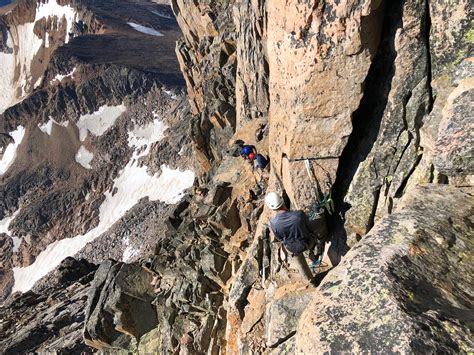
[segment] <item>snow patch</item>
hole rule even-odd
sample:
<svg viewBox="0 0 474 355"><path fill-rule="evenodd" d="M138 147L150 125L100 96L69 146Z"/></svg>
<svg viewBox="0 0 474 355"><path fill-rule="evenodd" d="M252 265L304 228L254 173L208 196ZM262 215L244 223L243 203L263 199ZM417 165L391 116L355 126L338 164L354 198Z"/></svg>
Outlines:
<svg viewBox="0 0 474 355"><path fill-rule="evenodd" d="M148 154L151 145L162 138L166 125L155 119L153 122L142 127L137 127L130 132L128 144L136 149L130 161L120 172L115 181L112 189L104 193L105 199L99 209L99 225L85 234L54 242L38 255L34 263L27 267L13 268L15 283L12 292L20 291L26 292L41 278L56 267L62 260L79 252L85 245L101 235L124 216L126 212L136 205L142 198L147 198L151 201L159 201L169 204L173 204L179 202L183 196L185 190L193 185L195 177L194 172L189 170L183 171L171 169L165 165L161 165L161 175L149 175L146 166L139 166L138 158ZM125 259L133 257L134 249L130 248L124 256ZM146 144L147 148L143 152L142 149Z"/></svg>
<svg viewBox="0 0 474 355"><path fill-rule="evenodd" d="M115 122L118 117L126 110L126 106L122 105L116 106L104 106L100 107L97 111L91 114L82 115L79 119L77 123L77 127L79 128L79 137L80 141L84 141L87 136L88 132L92 133L96 136L100 136L108 130Z"/></svg>
<svg viewBox="0 0 474 355"><path fill-rule="evenodd" d="M93 159L93 153L92 153L86 149L82 144L75 156L76 163L77 162L85 168L87 169L91 169L92 168L90 164Z"/></svg>
<svg viewBox="0 0 474 355"><path fill-rule="evenodd" d="M128 26L129 25L135 30L142 33L154 36L162 36L164 35L160 32L152 28L147 27L142 25L130 22L127 22Z"/></svg>
<svg viewBox="0 0 474 355"><path fill-rule="evenodd" d="M27 95L33 88L34 84L32 83L31 66L34 58L37 54L43 44L43 40L40 38L33 32L35 24L34 22L11 27L9 31L16 50L15 55L15 69L19 69L19 76L15 83L21 93L15 97L15 101L12 104L16 103Z"/></svg>
<svg viewBox="0 0 474 355"><path fill-rule="evenodd" d="M17 210L17 211L12 214L12 215L1 220L0 221L0 234L4 233L11 237L13 241L13 249L12 249L14 253L17 252L21 244L22 238L17 237L11 235L13 234L9 231L9 227L11 223L16 217L20 211L20 209Z"/></svg>
<svg viewBox="0 0 474 355"><path fill-rule="evenodd" d="M65 121L60 123L55 120L50 116L48 122L42 124L38 124L38 127L42 132L51 136L52 132L52 128L54 124L59 125L64 127L68 127L69 123L69 121Z"/></svg>
<svg viewBox="0 0 474 355"><path fill-rule="evenodd" d="M150 11L154 14L160 17L168 19L173 19L171 18L173 17L168 14L164 12L160 11Z"/></svg>
<svg viewBox="0 0 474 355"><path fill-rule="evenodd" d="M13 253L15 253L19 250L21 243L23 239L23 238L12 236L13 243L13 247L12 249Z"/></svg>
<svg viewBox="0 0 474 355"><path fill-rule="evenodd" d="M15 69L15 59L13 54L3 53L0 52L0 88L1 86L0 94L0 114L4 112L4 110L11 106L11 104L15 99L15 87L13 83L13 77Z"/></svg>
<svg viewBox="0 0 474 355"><path fill-rule="evenodd" d="M171 99L176 99L177 97L173 92L169 90L163 89L163 93L164 92L169 96L170 96Z"/></svg>
<svg viewBox="0 0 474 355"><path fill-rule="evenodd" d="M164 133L168 127L167 125L157 119L144 126L135 128L130 132L128 132L128 143L129 147L133 147L140 148L146 146L145 151L136 156L138 157L136 158L147 155L152 144L160 140L164 137Z"/></svg>
<svg viewBox="0 0 474 355"><path fill-rule="evenodd" d="M43 18L56 17L61 20L64 18L67 22L66 29L66 36L65 43L68 43L70 39L70 34L75 21L76 13L73 7L68 5L64 6L58 4L56 0L50 0L45 3L40 2L38 7L36 11L35 22Z"/></svg>
<svg viewBox="0 0 474 355"><path fill-rule="evenodd" d="M6 148L0 161L0 175L4 174L9 168L13 163L16 157L16 152L18 147L21 143L24 137L25 133L25 128L22 126L18 126L16 130L9 133L9 135L13 138L14 142L9 144Z"/></svg>
<svg viewBox="0 0 474 355"><path fill-rule="evenodd" d="M40 86L43 80L43 76L40 76L34 85L34 88L36 88Z"/></svg>
<svg viewBox="0 0 474 355"><path fill-rule="evenodd" d="M50 136L52 132L52 130L53 124L57 124L58 123L54 120L50 118L47 123L42 124L38 124L38 128L44 133L49 135Z"/></svg>
<svg viewBox="0 0 474 355"><path fill-rule="evenodd" d="M72 78L77 68L75 66L72 71L65 75L57 74L50 82L50 84L54 83L55 81L60 82L64 79L67 78Z"/></svg>
<svg viewBox="0 0 474 355"><path fill-rule="evenodd" d="M128 236L122 240L122 242L125 247L122 257L122 261L124 262L128 262L134 257L138 255L139 251L139 250L135 248L130 244L130 240Z"/></svg>
<svg viewBox="0 0 474 355"><path fill-rule="evenodd" d="M4 219L0 220L0 234L6 234L9 236L11 236L11 232L9 232L9 227L11 222L15 219L18 214L20 210L15 211L12 215L8 217L4 217Z"/></svg>

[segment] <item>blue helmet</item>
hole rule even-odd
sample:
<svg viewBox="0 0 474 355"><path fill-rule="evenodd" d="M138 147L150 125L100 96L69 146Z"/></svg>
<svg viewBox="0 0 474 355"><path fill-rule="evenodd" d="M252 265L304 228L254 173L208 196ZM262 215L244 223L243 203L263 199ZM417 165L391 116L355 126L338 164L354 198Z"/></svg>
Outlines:
<svg viewBox="0 0 474 355"><path fill-rule="evenodd" d="M250 146L244 146L241 151L241 155L245 155L248 156L251 152L252 151Z"/></svg>

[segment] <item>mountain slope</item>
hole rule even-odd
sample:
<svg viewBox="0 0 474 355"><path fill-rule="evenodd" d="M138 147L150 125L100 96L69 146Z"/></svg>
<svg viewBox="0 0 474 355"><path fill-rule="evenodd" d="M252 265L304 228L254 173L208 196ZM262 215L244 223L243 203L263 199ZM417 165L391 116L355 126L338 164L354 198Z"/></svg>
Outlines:
<svg viewBox="0 0 474 355"><path fill-rule="evenodd" d="M25 291L55 267L64 257L76 254L88 243L107 231L141 200L146 197L157 213L166 215L167 205L179 201L181 192L192 185L194 178L189 153L185 124L188 109L180 91L181 79L174 53L174 43L179 32L168 6L123 1L119 6L113 2L80 2L60 5L55 2L20 1L1 19L5 23L6 53L10 50L9 41L16 41L15 34L25 30L28 36L41 43L38 52L31 57L17 58L22 54L19 48L28 47L28 42L20 42L12 55L23 73L12 85L17 87L23 74L29 77L16 100L22 101L6 109L0 119L4 132L2 163L0 217L4 239L10 247L5 250L6 262L3 266L4 297L12 290ZM138 257L150 247L155 236L152 230L141 242L133 238L141 228L159 229L160 220L142 215L141 220L131 227L134 233L125 235L121 233L108 241L98 250L89 251L90 260L100 261L108 257L122 257L121 253L128 249L127 258ZM164 36L150 35L139 31L130 24L143 23L138 29L156 27ZM63 16L66 11L71 11L71 22ZM169 148L162 150L155 148L158 143ZM29 83L40 81L35 90ZM181 161L173 159L181 151ZM148 190L149 184L157 184L154 189ZM32 69L39 62L37 72Z"/></svg>

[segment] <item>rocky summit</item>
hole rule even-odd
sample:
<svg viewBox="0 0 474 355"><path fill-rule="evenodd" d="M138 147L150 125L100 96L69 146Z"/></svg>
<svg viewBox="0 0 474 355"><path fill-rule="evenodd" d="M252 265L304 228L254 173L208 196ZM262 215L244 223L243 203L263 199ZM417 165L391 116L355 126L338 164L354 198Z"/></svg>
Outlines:
<svg viewBox="0 0 474 355"><path fill-rule="evenodd" d="M468 354L474 353L474 137L474 36L472 3L467 0L327 0L323 1L263 0L169 0L18 0L0 2L0 350L2 354L48 353L69 354L115 353L160 354L250 354L429 353ZM287 240L282 243L274 232L275 212L265 200L270 191L280 194L287 208L305 212L305 224L317 241L317 259L304 251L296 262ZM251 145L256 159L241 154L243 145ZM313 264L303 276L301 259Z"/></svg>

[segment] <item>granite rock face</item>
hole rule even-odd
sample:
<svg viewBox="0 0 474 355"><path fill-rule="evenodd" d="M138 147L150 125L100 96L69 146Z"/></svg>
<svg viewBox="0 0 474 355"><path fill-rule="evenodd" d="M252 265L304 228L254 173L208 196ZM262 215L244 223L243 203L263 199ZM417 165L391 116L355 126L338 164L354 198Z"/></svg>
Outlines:
<svg viewBox="0 0 474 355"><path fill-rule="evenodd" d="M346 256L343 262L327 276L319 287L311 303L302 314L296 336L297 353L358 351L363 352L423 352L467 353L473 349L471 324L473 315L470 297L472 290L472 234L472 211L474 199L472 188L460 189L450 186L429 184L420 186L408 191L393 214L382 218L360 242ZM456 201L456 209L452 208L452 201Z"/></svg>
<svg viewBox="0 0 474 355"><path fill-rule="evenodd" d="M474 63L471 57L468 63L471 68L469 76L465 78L460 79L457 87L452 91L448 97L438 129L438 136L435 145L435 153L434 164L437 170L441 173L448 176L465 175L474 175L474 158L473 154L474 138L472 134L474 127L473 117L474 79L472 67Z"/></svg>
<svg viewBox="0 0 474 355"><path fill-rule="evenodd" d="M14 343L11 330L5 345L18 351L88 349L77 344L77 330L82 327L86 345L103 352L199 354L300 353L347 352L472 353L472 139L472 10L468 1L407 0L309 1L254 0L198 1L171 0L171 7L133 0L120 2L80 0L86 11L82 18L94 35L82 33L80 22L74 24L75 39L52 52L40 87L22 102L6 110L0 118L5 135L0 136L0 154L12 141L11 132L20 125L27 127L28 147L19 150L19 158L1 181L4 190L0 214L1 284L12 287L12 267L30 264L45 246L56 240L90 230L100 223L98 216L104 197L118 194L113 182L128 165L146 166L148 175L161 173L165 165L181 170L193 167L198 178L176 205L142 198L100 236L75 255L101 265L91 283L91 274L78 294L88 293L88 305L77 324L59 331L74 340L66 343L27 343L42 330L40 323L25 329L27 342ZM293 258L267 228L272 214L263 204L266 191L283 192L291 209L303 209L314 221L313 228L325 251L320 265L313 264L314 280L310 283L299 274ZM127 110L109 131L84 143L94 149L93 169L69 169L63 159L71 162L80 144L75 126L80 116L104 105L127 105ZM135 129L160 119L169 127L163 139L141 150L130 149L129 140ZM253 144L259 152L270 158L270 167L262 172L239 156L241 142ZM32 148L38 137L43 144L49 140L36 128L48 123L50 115L63 118L51 130L61 144L38 152ZM129 20L161 32L165 36L148 36L132 29ZM33 293L49 292L49 274L35 285ZM75 275L58 269L66 291ZM42 159L38 166L22 158L30 153ZM23 236L18 253L10 233ZM59 127L67 121L71 123L70 131ZM84 299L73 299L72 303L84 306ZM5 229L5 218L13 217L17 213ZM145 150L148 156L135 158Z"/></svg>
<svg viewBox="0 0 474 355"><path fill-rule="evenodd" d="M284 189L300 208L309 208L317 201L313 190L316 183L306 172L303 160L308 159L319 184L316 188L328 193L328 184L334 184L339 158L351 132L351 114L356 110L363 95L363 84L380 41L384 10L380 1L356 1L324 3L313 1L301 4L296 1L291 3L277 0L267 3L268 19L267 46L270 72L269 79L270 103L269 116L270 138L269 149L274 171L282 180Z"/></svg>
<svg viewBox="0 0 474 355"><path fill-rule="evenodd" d="M233 23L231 6L224 2L214 1L204 3L173 0L171 5L177 20L183 32L183 38L177 41L176 52L186 84L192 111L194 115L191 136L194 142L194 152L196 159L196 168L200 175L204 175L211 171L214 162L218 162L222 157L222 150L232 136L236 126L235 93L235 80L237 61L235 37L235 27Z"/></svg>
<svg viewBox="0 0 474 355"><path fill-rule="evenodd" d="M339 175L342 190L348 189L344 199L349 209L345 216L345 226L350 246L356 241L355 236L363 236L380 217L391 211L403 193L406 183L420 159L422 152L419 141L419 131L423 118L429 111L432 104L432 99L429 84L429 53L427 33L428 19L428 11L427 4L419 1L406 1L402 3L393 3L387 6L381 43L365 85L366 95L362 100L359 108L353 115L354 129L351 142L346 146L346 154L341 161L341 170L346 170L348 182L343 183L344 172ZM356 168L355 174L349 171Z"/></svg>

